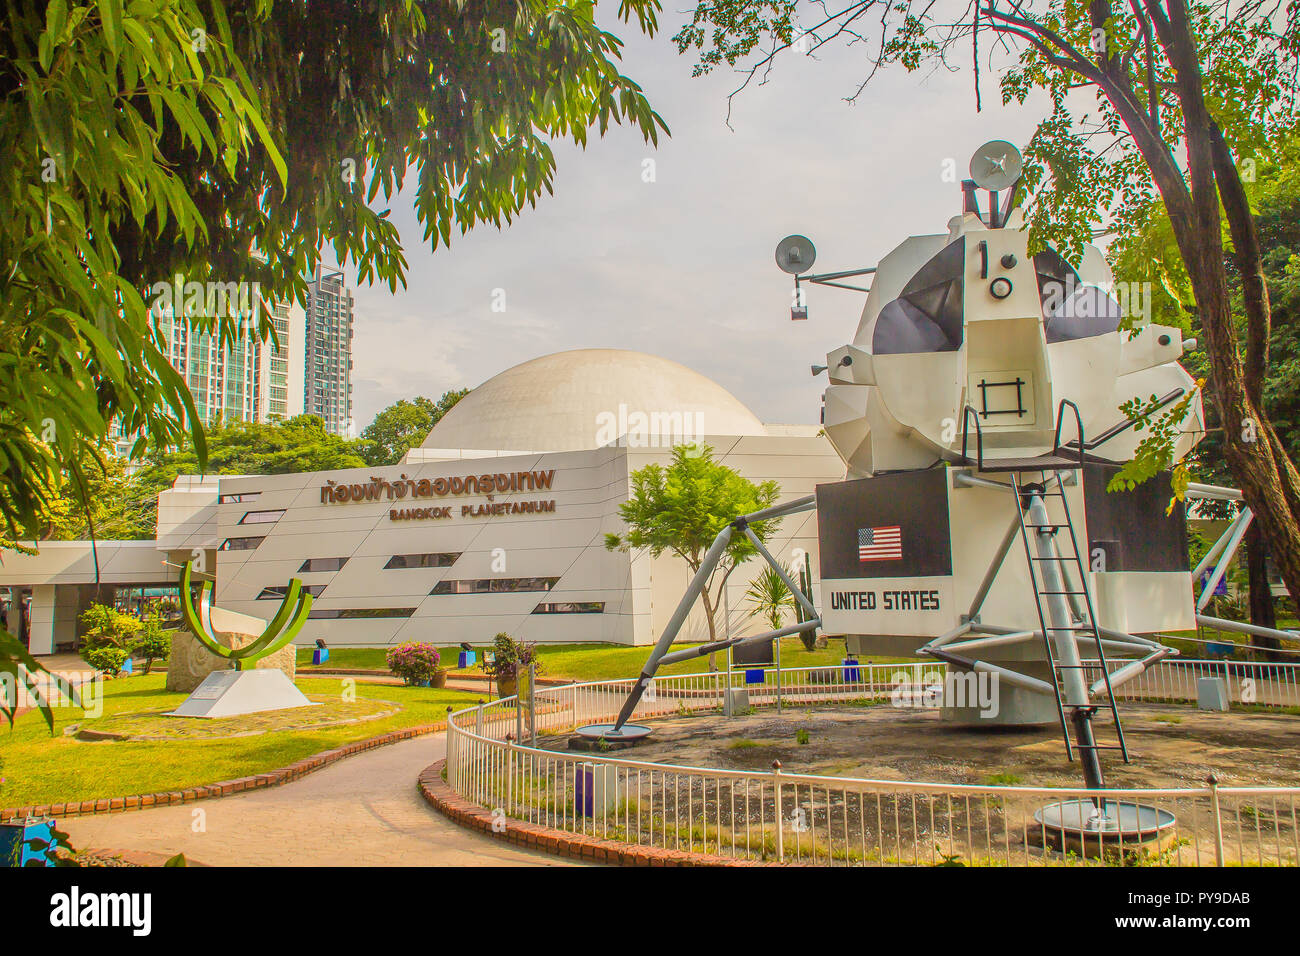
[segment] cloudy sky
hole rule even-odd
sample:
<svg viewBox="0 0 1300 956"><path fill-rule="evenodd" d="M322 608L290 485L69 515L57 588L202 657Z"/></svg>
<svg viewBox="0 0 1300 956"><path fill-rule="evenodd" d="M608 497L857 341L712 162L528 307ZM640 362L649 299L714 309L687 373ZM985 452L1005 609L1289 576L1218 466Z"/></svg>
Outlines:
<svg viewBox="0 0 1300 956"><path fill-rule="evenodd" d="M623 71L640 83L673 134L653 150L630 130L616 129L582 149L558 143L555 192L504 230L484 226L434 252L424 241L407 194L392 203L409 264L408 288L393 295L383 286L355 288L355 426L361 430L381 408L400 398L476 385L510 366L548 352L587 347L625 348L658 354L689 366L723 384L766 422L816 422L825 378L813 379L808 366L853 337L864 296L817 286L809 294L810 321L789 320L791 281L774 265L774 245L786 234L801 232L817 244L816 272L870 266L909 234L942 232L960 208L959 186L942 181L945 160L954 160L962 177L973 149L993 138L1024 145L1044 108L1003 108L993 78L983 77L983 113L976 114L970 71L927 75L898 72L879 75L855 105L845 102L865 70L861 54L841 46L813 58L786 55L765 86L751 88L737 98L727 128L727 96L740 78L727 70L692 79L693 57L677 55L671 38L686 15L669 5L661 35L649 40L623 24L606 27L627 40ZM494 289L505 290L505 312L492 311ZM646 159L654 159L654 182L641 179Z"/></svg>

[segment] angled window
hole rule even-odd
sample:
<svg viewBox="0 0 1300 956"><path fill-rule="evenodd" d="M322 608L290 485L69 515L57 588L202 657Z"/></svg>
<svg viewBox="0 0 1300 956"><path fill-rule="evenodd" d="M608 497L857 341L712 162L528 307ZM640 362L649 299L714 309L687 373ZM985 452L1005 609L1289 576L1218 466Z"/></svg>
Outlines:
<svg viewBox="0 0 1300 956"><path fill-rule="evenodd" d="M537 605L531 613L537 614L603 613L604 607L604 602L559 602L555 603L542 603Z"/></svg>
<svg viewBox="0 0 1300 956"><path fill-rule="evenodd" d="M429 592L433 595L456 594L501 593L536 591L549 591L558 581L559 577L532 577L528 578L505 578L446 580L440 582Z"/></svg>
<svg viewBox="0 0 1300 956"><path fill-rule="evenodd" d="M225 539L219 549L222 551L229 551L252 550L257 548L260 543L264 540L264 537L233 537Z"/></svg>
<svg viewBox="0 0 1300 956"><path fill-rule="evenodd" d="M299 573L310 572L331 572L340 570L348 561L348 557L333 557L329 558L310 558L305 560L298 570Z"/></svg>
<svg viewBox="0 0 1300 956"><path fill-rule="evenodd" d="M430 553L395 555L391 557L383 569L402 569L447 567L452 565L461 554L457 553Z"/></svg>
<svg viewBox="0 0 1300 956"><path fill-rule="evenodd" d="M965 242L963 238L952 242L923 265L908 282L899 297L885 305L877 318L872 337L872 351L876 355L954 351L961 347L963 340L963 306L965 259Z"/></svg>
<svg viewBox="0 0 1300 956"><path fill-rule="evenodd" d="M244 492L232 494L224 494L219 497L219 504L240 503L245 503L257 500L260 496L262 492Z"/></svg>
<svg viewBox="0 0 1300 956"><path fill-rule="evenodd" d="M343 619L408 618L412 616L415 611L415 607L379 607L373 608L321 609L309 611L309 619Z"/></svg>
<svg viewBox="0 0 1300 956"><path fill-rule="evenodd" d="M1084 282L1073 267L1054 250L1049 248L1035 255L1034 260L1045 327L1046 342L1051 343L1095 336L1117 331L1122 317L1122 310L1119 304L1099 286Z"/></svg>
<svg viewBox="0 0 1300 956"><path fill-rule="evenodd" d="M257 596L256 600L264 600L279 599L287 596L288 586L275 586L265 588ZM311 594L313 597L318 596L326 589L326 585L306 585L302 587L302 591Z"/></svg>
<svg viewBox="0 0 1300 956"><path fill-rule="evenodd" d="M279 520L285 512L285 509L277 510L255 511L246 512L239 524L250 524L273 523Z"/></svg>

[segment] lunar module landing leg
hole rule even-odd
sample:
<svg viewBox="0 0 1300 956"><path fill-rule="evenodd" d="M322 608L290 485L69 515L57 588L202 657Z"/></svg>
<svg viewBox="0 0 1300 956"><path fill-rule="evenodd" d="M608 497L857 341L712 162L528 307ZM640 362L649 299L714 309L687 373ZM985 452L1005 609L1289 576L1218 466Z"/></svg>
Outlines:
<svg viewBox="0 0 1300 956"><path fill-rule="evenodd" d="M1061 489L1061 472L1056 472L1049 480L1023 483L1021 474L1013 474L1021 532L1046 652L1055 680L1057 708L1067 752L1071 761L1078 750L1088 788L1099 789L1104 787L1099 751L1118 750L1127 763L1129 758L1122 727L1111 686L1103 642L1097 628L1093 604L1066 496ZM1099 673L1099 690L1104 688L1115 737L1115 743L1098 743L1093 722L1101 709L1092 703L1088 677ZM1064 517L1063 523L1052 523L1046 504L1047 497L1059 498ZM1095 661L1084 663L1079 652L1079 642L1091 640L1089 651L1095 651ZM1068 533L1069 554L1062 554L1057 543L1065 544L1061 532ZM1034 548L1030 548L1031 530Z"/></svg>

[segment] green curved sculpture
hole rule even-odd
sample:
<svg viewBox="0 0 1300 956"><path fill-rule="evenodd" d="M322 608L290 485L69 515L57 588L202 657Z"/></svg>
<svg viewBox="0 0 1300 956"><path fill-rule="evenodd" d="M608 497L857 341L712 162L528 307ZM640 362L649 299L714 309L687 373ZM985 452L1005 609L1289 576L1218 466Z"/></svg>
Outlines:
<svg viewBox="0 0 1300 956"><path fill-rule="evenodd" d="M232 661L236 670L248 670L254 668L257 661L278 651L292 641L306 622L313 600L312 594L302 590L301 580L293 577L277 613L268 624L262 635L243 647L235 649L225 647L216 638L211 628L212 581L201 582L198 612L194 610L191 592L191 561L185 561L180 578L180 603L185 622L192 634L214 655Z"/></svg>

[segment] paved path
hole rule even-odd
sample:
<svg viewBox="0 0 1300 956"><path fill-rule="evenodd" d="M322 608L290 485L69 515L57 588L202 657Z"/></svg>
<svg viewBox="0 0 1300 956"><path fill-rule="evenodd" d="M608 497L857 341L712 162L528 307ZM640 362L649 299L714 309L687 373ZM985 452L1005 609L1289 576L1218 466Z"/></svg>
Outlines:
<svg viewBox="0 0 1300 956"><path fill-rule="evenodd" d="M567 865L565 860L530 852L460 828L429 807L417 793L415 781L420 771L445 755L445 735L437 734L393 744L347 758L289 784L224 798L118 814L68 818L62 822L76 848L96 847L184 854L198 862L214 865L369 866L474 865ZM192 832L200 820L207 832Z"/></svg>

